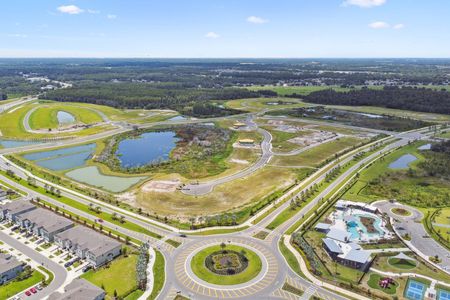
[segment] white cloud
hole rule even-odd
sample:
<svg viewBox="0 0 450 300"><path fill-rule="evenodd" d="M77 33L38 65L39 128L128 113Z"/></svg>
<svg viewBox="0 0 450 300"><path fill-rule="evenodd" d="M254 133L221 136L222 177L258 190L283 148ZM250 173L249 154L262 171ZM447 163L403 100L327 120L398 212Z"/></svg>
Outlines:
<svg viewBox="0 0 450 300"><path fill-rule="evenodd" d="M117 15L112 14L108 14L107 17L109 19L116 19L117 17Z"/></svg>
<svg viewBox="0 0 450 300"><path fill-rule="evenodd" d="M380 6L386 3L387 0L346 0L341 4L344 6L350 6L352 5L361 7L365 8L369 8L377 6Z"/></svg>
<svg viewBox="0 0 450 300"><path fill-rule="evenodd" d="M66 6L61 6L57 8L61 13L74 14L79 14L84 12L84 10L74 5L68 5Z"/></svg>
<svg viewBox="0 0 450 300"><path fill-rule="evenodd" d="M206 38L215 39L219 38L220 36L220 35L214 32L208 32L205 36Z"/></svg>
<svg viewBox="0 0 450 300"><path fill-rule="evenodd" d="M101 12L97 10L87 9L87 12L91 14L98 14Z"/></svg>
<svg viewBox="0 0 450 300"><path fill-rule="evenodd" d="M247 18L247 22L249 22L255 24L261 24L269 22L267 21L269 20L260 17L254 16L250 16Z"/></svg>
<svg viewBox="0 0 450 300"><path fill-rule="evenodd" d="M406 26L404 24L400 23L395 25L394 24L393 28L398 30L401 29L402 29Z"/></svg>
<svg viewBox="0 0 450 300"><path fill-rule="evenodd" d="M26 38L29 36L25 34L20 34L16 33L14 34L10 34L6 35L9 37L20 38Z"/></svg>
<svg viewBox="0 0 450 300"><path fill-rule="evenodd" d="M388 23L380 21L375 21L377 22L373 22L369 24L369 27L375 29L383 29L388 28L391 26Z"/></svg>

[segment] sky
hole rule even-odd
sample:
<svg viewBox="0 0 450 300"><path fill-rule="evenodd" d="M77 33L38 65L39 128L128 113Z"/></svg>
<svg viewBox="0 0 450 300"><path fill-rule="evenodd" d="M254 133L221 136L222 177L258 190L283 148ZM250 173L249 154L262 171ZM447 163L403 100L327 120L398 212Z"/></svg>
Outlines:
<svg viewBox="0 0 450 300"><path fill-rule="evenodd" d="M450 0L444 0L64 0L2 0L0 4L0 57L132 57L165 58L309 58L330 57L334 58L385 57L450 57Z"/></svg>

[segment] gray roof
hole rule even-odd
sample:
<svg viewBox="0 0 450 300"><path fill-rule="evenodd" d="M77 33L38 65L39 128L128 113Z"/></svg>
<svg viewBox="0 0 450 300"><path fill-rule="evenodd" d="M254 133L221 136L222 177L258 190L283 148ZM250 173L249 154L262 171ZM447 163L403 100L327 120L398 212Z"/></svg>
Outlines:
<svg viewBox="0 0 450 300"><path fill-rule="evenodd" d="M322 239L324 243L331 252L335 253L342 254L343 252L339 245L335 242L337 241L327 238L323 238L325 239Z"/></svg>
<svg viewBox="0 0 450 300"><path fill-rule="evenodd" d="M371 254L369 251L363 250L357 250L351 249L343 258L346 260L355 262L360 263L366 263L369 259Z"/></svg>
<svg viewBox="0 0 450 300"><path fill-rule="evenodd" d="M0 274L4 274L3 273L13 269L21 265L23 265L23 263L19 261L14 257L10 255L2 253L0 253Z"/></svg>
<svg viewBox="0 0 450 300"><path fill-rule="evenodd" d="M48 300L68 300L66 299L75 300L93 300L105 293L102 289L96 286L84 279L75 279L69 284L65 288L65 292L64 294L56 292L49 296Z"/></svg>
<svg viewBox="0 0 450 300"><path fill-rule="evenodd" d="M331 225L330 224L322 223L318 223L315 227L315 229L326 230L328 230Z"/></svg>
<svg viewBox="0 0 450 300"><path fill-rule="evenodd" d="M340 229L334 228L332 228L327 234L327 238L330 238L339 241L343 242L347 242L350 240L351 234L348 232Z"/></svg>
<svg viewBox="0 0 450 300"><path fill-rule="evenodd" d="M23 211L28 210L32 208L36 208L36 206L35 206L28 201L26 200L17 200L5 204L0 207L1 210L7 210L12 214L19 213Z"/></svg>
<svg viewBox="0 0 450 300"><path fill-rule="evenodd" d="M76 226L56 235L59 238L63 240L70 240L74 244L78 244L79 247L87 250L95 255L100 255L106 253L111 250L121 246L121 243L111 238L106 236L86 227L82 226Z"/></svg>
<svg viewBox="0 0 450 300"><path fill-rule="evenodd" d="M19 216L19 220L28 220L33 223L34 223L39 227L41 227L48 232L53 232L58 231L67 227L74 223L67 219L45 209L37 208L33 210L20 215Z"/></svg>

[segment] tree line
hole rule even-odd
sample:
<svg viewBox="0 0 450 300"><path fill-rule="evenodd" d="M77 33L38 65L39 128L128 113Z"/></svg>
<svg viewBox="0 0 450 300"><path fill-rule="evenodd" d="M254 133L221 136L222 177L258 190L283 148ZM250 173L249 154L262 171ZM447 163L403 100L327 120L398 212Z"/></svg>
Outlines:
<svg viewBox="0 0 450 300"><path fill-rule="evenodd" d="M424 112L450 114L450 93L446 90L436 90L424 88L410 87L385 87L379 90L365 88L358 90L353 90L345 92L337 92L331 89L313 92L311 94L302 97L306 102L329 105L371 106L379 106L387 108L402 109ZM292 95L292 97L299 97L299 95Z"/></svg>

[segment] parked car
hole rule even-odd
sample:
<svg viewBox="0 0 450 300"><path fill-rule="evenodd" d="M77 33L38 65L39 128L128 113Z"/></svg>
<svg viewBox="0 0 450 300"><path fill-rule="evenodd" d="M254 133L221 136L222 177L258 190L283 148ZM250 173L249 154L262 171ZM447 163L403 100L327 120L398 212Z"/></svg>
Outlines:
<svg viewBox="0 0 450 300"><path fill-rule="evenodd" d="M35 289L34 287L29 290L34 294L38 293L37 292L36 287Z"/></svg>
<svg viewBox="0 0 450 300"><path fill-rule="evenodd" d="M70 261L69 261L65 263L64 266L65 267L67 268L68 267L72 265L73 263Z"/></svg>
<svg viewBox="0 0 450 300"><path fill-rule="evenodd" d="M31 296L32 294L28 289L25 293L26 296Z"/></svg>
<svg viewBox="0 0 450 300"><path fill-rule="evenodd" d="M91 268L92 270L92 266L90 265L86 265L86 266L82 268L82 272L84 273L90 270Z"/></svg>
<svg viewBox="0 0 450 300"><path fill-rule="evenodd" d="M36 287L37 290L42 290L43 288L41 284L38 284Z"/></svg>

